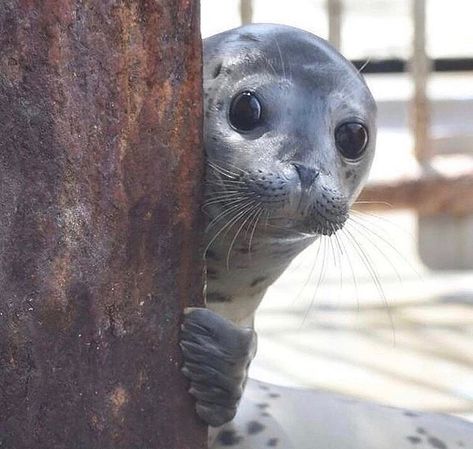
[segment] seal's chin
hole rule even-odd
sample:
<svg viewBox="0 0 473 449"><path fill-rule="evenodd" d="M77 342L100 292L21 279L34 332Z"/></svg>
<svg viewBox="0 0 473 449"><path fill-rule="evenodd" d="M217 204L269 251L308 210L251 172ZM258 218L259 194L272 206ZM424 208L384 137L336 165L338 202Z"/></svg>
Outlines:
<svg viewBox="0 0 473 449"><path fill-rule="evenodd" d="M348 218L348 214L336 217L336 219L330 220L320 215L311 215L298 220L294 220L291 224L291 227L294 232L311 236L331 236L343 228Z"/></svg>
<svg viewBox="0 0 473 449"><path fill-rule="evenodd" d="M335 221L330 221L323 219L318 219L314 221L309 221L302 224L306 228L306 233L314 236L319 235L330 236L334 234L343 228L346 222L348 217L343 217L343 219Z"/></svg>
<svg viewBox="0 0 473 449"><path fill-rule="evenodd" d="M331 236L343 228L349 217L349 209L348 202L342 197L327 197L323 195L312 199L309 204L302 208L298 222L299 229L303 232L314 236L319 235Z"/></svg>
<svg viewBox="0 0 473 449"><path fill-rule="evenodd" d="M331 236L343 228L348 219L348 214L344 214L330 220L321 215L317 214L318 215L303 216L288 218L277 218L271 221L273 226L267 229L274 229L285 230L285 236L288 233L300 234L311 237L324 236Z"/></svg>

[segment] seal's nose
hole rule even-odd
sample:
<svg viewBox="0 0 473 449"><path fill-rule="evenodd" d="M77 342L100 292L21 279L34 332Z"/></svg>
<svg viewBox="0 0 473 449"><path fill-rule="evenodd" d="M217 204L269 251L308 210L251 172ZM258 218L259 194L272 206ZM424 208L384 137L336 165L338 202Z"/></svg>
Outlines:
<svg viewBox="0 0 473 449"><path fill-rule="evenodd" d="M300 179L302 188L305 189L309 189L319 175L319 171L312 167L309 167L303 164L294 162L292 165L295 167Z"/></svg>

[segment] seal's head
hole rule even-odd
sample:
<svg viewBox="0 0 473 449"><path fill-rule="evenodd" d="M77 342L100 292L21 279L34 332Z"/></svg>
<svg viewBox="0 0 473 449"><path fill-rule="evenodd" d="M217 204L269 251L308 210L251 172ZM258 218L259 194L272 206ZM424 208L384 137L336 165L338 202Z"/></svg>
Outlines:
<svg viewBox="0 0 473 449"><path fill-rule="evenodd" d="M296 233L329 235L342 227L348 216L348 211L365 183L374 154L376 129L375 124L376 108L375 103L363 79L354 67L325 41L305 31L282 25L252 24L213 36L204 41L205 149L208 162L207 186L209 213L214 218L225 213L230 220L253 221L254 217L264 214L274 228Z"/></svg>

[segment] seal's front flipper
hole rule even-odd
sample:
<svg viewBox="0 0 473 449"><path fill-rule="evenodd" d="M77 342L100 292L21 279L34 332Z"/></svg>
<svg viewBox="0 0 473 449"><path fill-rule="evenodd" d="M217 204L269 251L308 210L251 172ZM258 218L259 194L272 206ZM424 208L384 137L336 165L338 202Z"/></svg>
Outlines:
<svg viewBox="0 0 473 449"><path fill-rule="evenodd" d="M190 379L190 394L196 398L196 410L199 416L208 424L215 427L219 426L233 419L246 382L249 364L254 357L256 350L256 334L251 328L240 328L231 322L208 309L200 308L186 308L185 313L180 343L184 357L183 374Z"/></svg>

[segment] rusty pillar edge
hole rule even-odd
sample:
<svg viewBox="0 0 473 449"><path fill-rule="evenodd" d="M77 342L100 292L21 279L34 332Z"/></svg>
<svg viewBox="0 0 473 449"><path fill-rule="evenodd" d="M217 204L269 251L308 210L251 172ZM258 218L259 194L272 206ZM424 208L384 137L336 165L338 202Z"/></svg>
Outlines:
<svg viewBox="0 0 473 449"><path fill-rule="evenodd" d="M0 447L10 449L168 449L205 448L206 430L196 417L179 368L181 361L177 343L181 309L188 304L202 304L202 271L198 233L203 229L199 212L203 159L201 141L201 47L198 16L198 1L168 0L157 2L142 1L6 0L0 3L0 231L0 286Z"/></svg>

